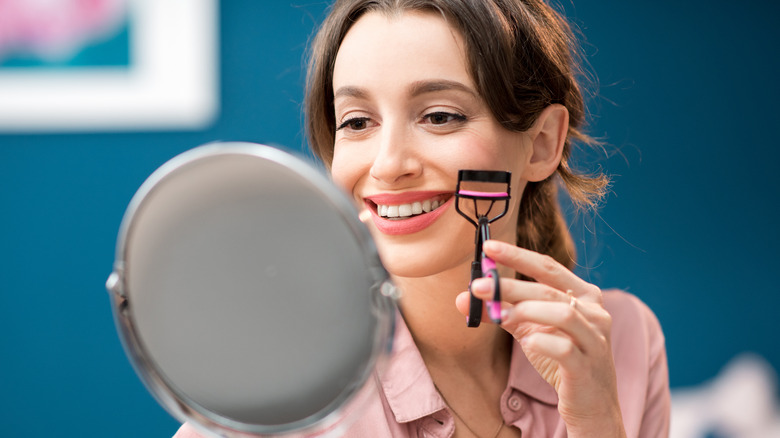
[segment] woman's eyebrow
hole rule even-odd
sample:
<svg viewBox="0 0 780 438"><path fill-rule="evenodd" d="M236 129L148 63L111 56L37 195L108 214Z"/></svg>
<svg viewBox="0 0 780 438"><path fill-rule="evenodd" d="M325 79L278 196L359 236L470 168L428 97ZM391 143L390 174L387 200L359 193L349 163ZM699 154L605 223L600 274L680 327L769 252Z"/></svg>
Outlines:
<svg viewBox="0 0 780 438"><path fill-rule="evenodd" d="M423 94L444 91L453 90L467 93L473 97L478 99L478 94L471 88L460 82L449 80L438 79L434 80L414 81L408 88L410 97L416 97ZM369 92L362 88L355 86L343 86L334 91L334 100L338 98L344 98L348 97L362 99L368 98Z"/></svg>
<svg viewBox="0 0 780 438"><path fill-rule="evenodd" d="M445 80L418 81L411 84L409 88L409 94L414 97L427 93L442 91L453 90L465 92L476 98L477 94L473 89L457 81Z"/></svg>
<svg viewBox="0 0 780 438"><path fill-rule="evenodd" d="M343 97L367 98L368 94L364 89L358 87L352 86L344 86L337 89L334 93L334 101L336 98Z"/></svg>

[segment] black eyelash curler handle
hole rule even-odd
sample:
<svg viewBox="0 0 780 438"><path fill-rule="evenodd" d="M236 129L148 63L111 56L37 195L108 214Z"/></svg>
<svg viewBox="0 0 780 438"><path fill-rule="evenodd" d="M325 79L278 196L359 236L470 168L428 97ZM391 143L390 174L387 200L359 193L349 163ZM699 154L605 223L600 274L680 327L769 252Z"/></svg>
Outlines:
<svg viewBox="0 0 780 438"><path fill-rule="evenodd" d="M511 173L503 171L465 170L460 170L455 194L456 198L455 208L457 212L475 226L476 230L475 243L475 257L471 267L471 282L479 278L485 277L492 278L494 282L494 295L492 300L488 301L488 314L492 321L497 324L501 322L500 291L499 277L495 262L484 254L482 247L483 243L490 239L489 224L502 217L507 213L510 194ZM471 293L469 314L467 321L467 327L476 327L480 325L483 306L483 301ZM505 191L493 192L466 190L461 188L461 182L490 183L505 185ZM466 199L473 200L476 221L461 209L460 202ZM503 210L493 217L489 216L496 202L503 202ZM478 201L490 201L487 211L483 214L479 213ZM471 283L468 290L471 291Z"/></svg>

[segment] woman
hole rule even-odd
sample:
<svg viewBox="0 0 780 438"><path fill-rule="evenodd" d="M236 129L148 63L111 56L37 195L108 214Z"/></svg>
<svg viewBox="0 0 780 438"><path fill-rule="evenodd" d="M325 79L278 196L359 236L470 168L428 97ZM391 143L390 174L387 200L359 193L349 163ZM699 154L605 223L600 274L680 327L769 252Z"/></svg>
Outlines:
<svg viewBox="0 0 780 438"><path fill-rule="evenodd" d="M667 435L670 403L663 335L655 317L638 299L621 292L604 292L572 274L574 248L558 205L556 186L560 180L578 205L592 207L605 192L606 177L577 175L570 167L571 141L590 142L581 131L585 113L572 35L564 19L541 0L347 0L336 2L313 43L309 69L306 109L311 146L331 170L333 180L353 197L378 246L383 262L401 291L399 324L392 359L378 376L379 392L346 435L356 437L638 437L657 437ZM459 169L504 170L512 173L509 214L491 225L492 240L485 243L484 252L499 264L503 300L500 326L486 321L476 328L468 327L470 265L474 254L474 227L455 212L453 195ZM492 283L481 278L472 284L472 293L485 300L492 296ZM185 425L179 436L190 433Z"/></svg>

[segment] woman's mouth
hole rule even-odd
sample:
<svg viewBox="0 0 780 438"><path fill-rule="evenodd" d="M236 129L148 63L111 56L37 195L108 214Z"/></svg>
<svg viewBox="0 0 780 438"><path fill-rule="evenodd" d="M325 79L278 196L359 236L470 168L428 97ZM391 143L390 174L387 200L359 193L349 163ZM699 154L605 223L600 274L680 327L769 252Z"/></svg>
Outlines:
<svg viewBox="0 0 780 438"><path fill-rule="evenodd" d="M374 223L380 232L393 235L408 234L423 230L433 223L444 211L454 197L451 193L444 193L419 192L410 194L396 195L379 195L366 198L365 202L370 212Z"/></svg>
<svg viewBox="0 0 780 438"><path fill-rule="evenodd" d="M427 213L429 213L435 210L445 203L447 201L438 196L431 199L427 199L422 201L418 201L397 205L375 204L377 214L381 217L392 220L400 220Z"/></svg>

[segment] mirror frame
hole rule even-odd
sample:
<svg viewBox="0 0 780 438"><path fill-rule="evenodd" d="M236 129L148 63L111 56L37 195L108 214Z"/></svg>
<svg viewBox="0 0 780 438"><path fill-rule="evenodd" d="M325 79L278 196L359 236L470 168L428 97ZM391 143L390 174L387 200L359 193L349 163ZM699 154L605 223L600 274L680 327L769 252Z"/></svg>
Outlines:
<svg viewBox="0 0 780 438"><path fill-rule="evenodd" d="M278 435L325 429L338 430L344 416L350 414L344 410L350 402L361 399L375 369L386 361L392 348L398 293L381 262L375 245L368 230L358 217L357 211L350 201L320 170L290 154L270 146L241 142L206 144L182 153L171 159L151 174L140 187L128 205L119 229L113 270L106 283L116 326L122 345L135 371L145 386L163 408L180 421L187 421L207 432L229 437L240 437ZM369 363L364 364L362 371L342 392L338 397L317 413L293 422L279 425L250 424L228 418L204 408L170 385L142 343L132 309L132 293L127 289L125 263L128 258L128 242L132 237L134 219L150 195L178 170L198 161L227 154L245 155L249 159L267 160L284 167L312 184L329 203L347 226L363 255L374 283L370 290L372 309L377 321L373 335L373 350Z"/></svg>

